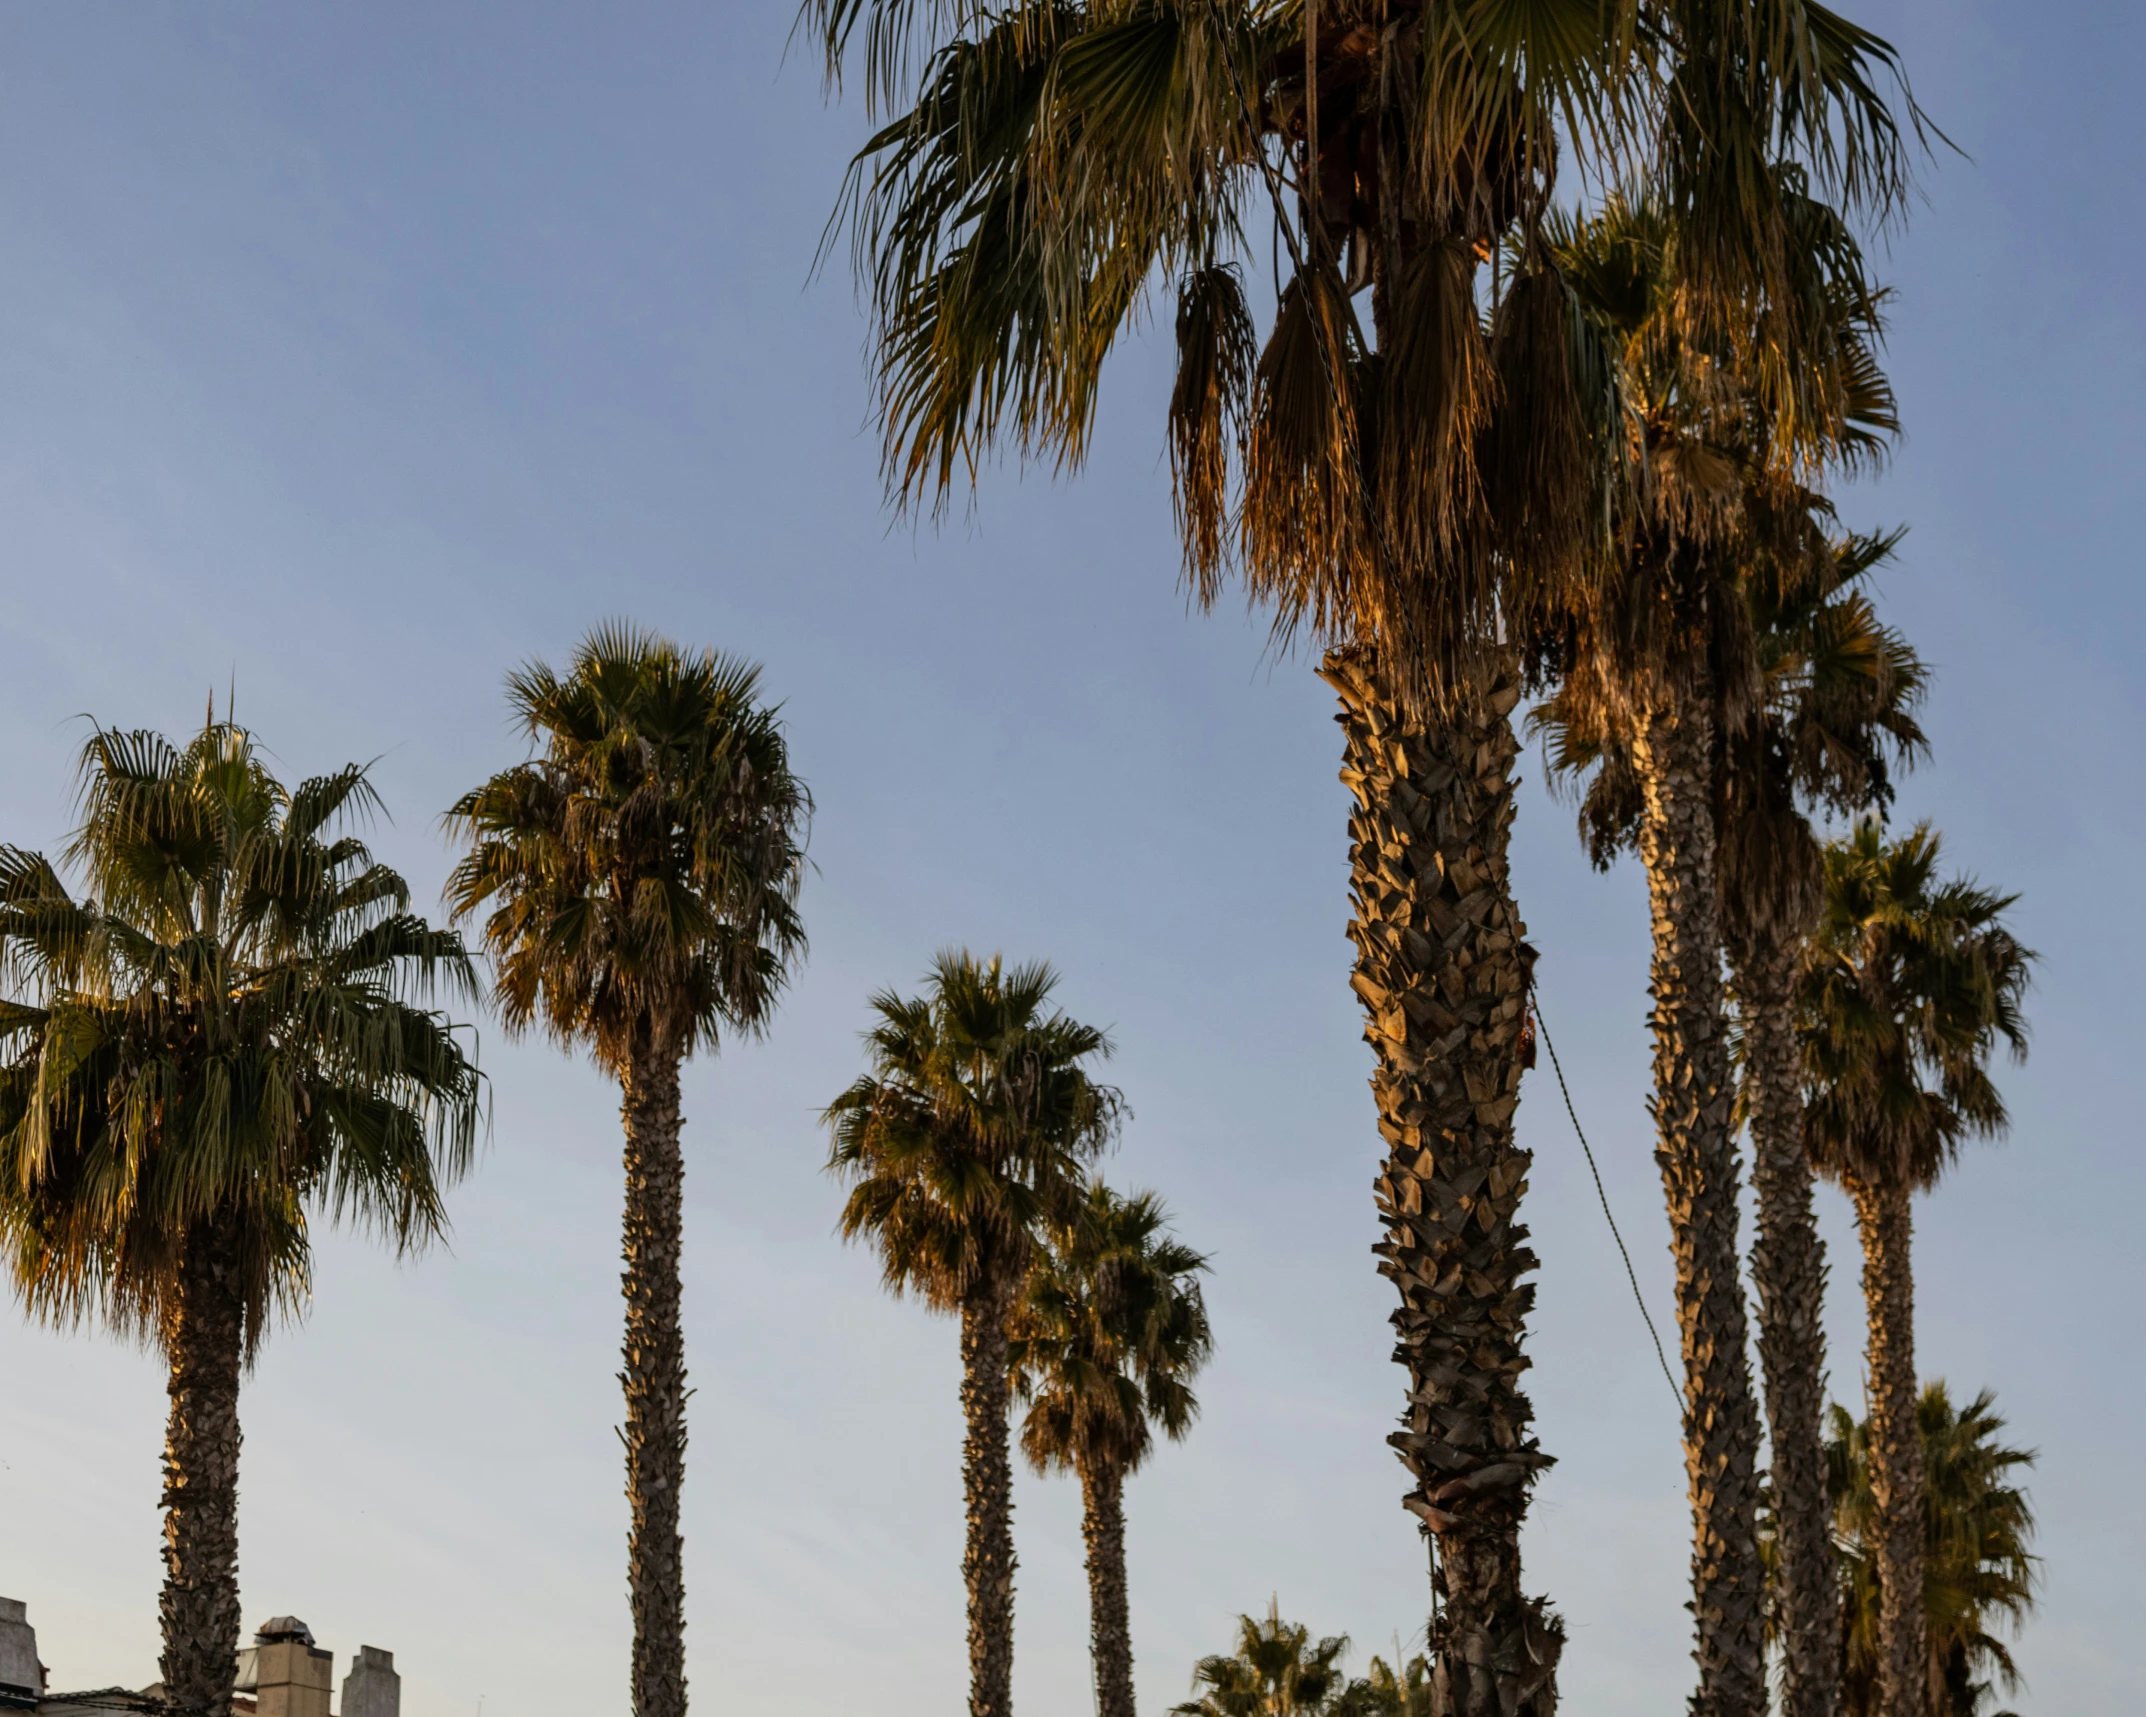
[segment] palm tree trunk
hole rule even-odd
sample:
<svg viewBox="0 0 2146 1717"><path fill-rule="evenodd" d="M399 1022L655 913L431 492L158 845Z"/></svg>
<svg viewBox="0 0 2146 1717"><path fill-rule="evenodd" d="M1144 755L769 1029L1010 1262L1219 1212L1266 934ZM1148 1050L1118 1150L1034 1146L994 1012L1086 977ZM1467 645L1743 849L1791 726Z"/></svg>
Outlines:
<svg viewBox="0 0 2146 1717"><path fill-rule="evenodd" d="M1868 1325L1868 1458L1872 1497L1878 1520L1875 1560L1879 1592L1879 1711L1882 1717L1925 1717L1929 1671L1924 1586L1924 1453L1917 1413L1918 1389L1913 1345L1912 1194L1904 1184L1876 1186L1850 1181L1863 1247L1863 1279Z"/></svg>
<svg viewBox="0 0 2146 1717"><path fill-rule="evenodd" d="M682 1554L679 1513L686 1441L686 1383L681 1318L682 1159L678 1053L669 1044L643 1037L635 1045L623 1083L622 1110L626 1193L623 1226L625 1325L621 1379L626 1403L627 1496L631 1507L629 1589L633 1620L632 1695L634 1717L682 1717L686 1710Z"/></svg>
<svg viewBox="0 0 2146 1717"><path fill-rule="evenodd" d="M1091 1641L1098 1717L1135 1717L1122 1495L1123 1471L1106 1462L1089 1462L1080 1467L1084 1506L1083 1528L1091 1599Z"/></svg>
<svg viewBox="0 0 2146 1717"><path fill-rule="evenodd" d="M1823 1448L1825 1342L1821 1316L1827 1269L1812 1206L1813 1173L1804 1142L1801 1057L1794 1030L1793 993L1796 947L1792 936L1772 933L1744 952L1735 974L1745 1041L1744 1086L1753 1150L1758 1225L1751 1260L1771 1449L1771 1479L1779 1565L1777 1587L1783 1658L1782 1717L1836 1717L1839 1700L1840 1611Z"/></svg>
<svg viewBox="0 0 2146 1717"><path fill-rule="evenodd" d="M177 1295L164 1324L169 1406L163 1494L166 1577L160 1602L163 1642L161 1670L167 1707L177 1717L226 1717L231 1708L241 1623L237 1576L237 1485L241 1438L238 1403L246 1334L233 1227L227 1218L194 1223L185 1240Z"/></svg>
<svg viewBox="0 0 2146 1717"><path fill-rule="evenodd" d="M1520 695L1512 664L1501 664L1435 722L1414 722L1381 687L1372 664L1360 653L1329 652L1320 673L1339 694L1346 741L1343 778L1358 802L1350 823L1356 988L1377 1062L1372 1085L1387 1153L1374 1189L1386 1238L1373 1249L1400 1293L1395 1358L1410 1374L1404 1428L1389 1437L1416 1481L1402 1502L1436 1540L1433 1717L1551 1717L1562 1628L1521 1586L1519 1535L1533 1478L1551 1460L1527 1434L1533 1410L1518 1381L1529 1360L1520 1352L1534 1289L1519 1279L1536 1266L1517 1214L1532 1157L1514 1144L1513 1122L1523 1067L1529 950L1510 894L1507 853L1517 743L1508 718Z"/></svg>
<svg viewBox="0 0 2146 1717"><path fill-rule="evenodd" d="M1646 802L1639 836L1652 907L1651 1024L1655 1041L1653 1111L1671 1227L1685 1385L1684 1443L1694 1530L1692 1577L1699 1685L1690 1706L1692 1717L1761 1717L1767 1707L1763 1655L1763 1579L1757 1544L1759 1421L1749 1370L1737 1237L1738 1172L1733 1139L1733 1092L1724 1013L1711 783L1711 702L1687 665L1638 724L1633 751Z"/></svg>
<svg viewBox="0 0 2146 1717"><path fill-rule="evenodd" d="M971 1717L1010 1717L1015 1559L1012 1526L1007 1315L1012 1295L997 1281L986 1281L961 1302L962 1399L965 1421L963 1468L968 1536L963 1567L968 1602Z"/></svg>

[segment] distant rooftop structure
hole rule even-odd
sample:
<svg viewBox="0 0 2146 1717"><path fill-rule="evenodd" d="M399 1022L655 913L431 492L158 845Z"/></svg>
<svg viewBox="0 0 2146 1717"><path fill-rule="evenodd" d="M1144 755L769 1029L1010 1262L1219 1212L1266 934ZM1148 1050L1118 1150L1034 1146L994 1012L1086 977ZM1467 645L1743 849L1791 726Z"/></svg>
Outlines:
<svg viewBox="0 0 2146 1717"><path fill-rule="evenodd" d="M272 1617L238 1655L233 1706L235 1717L399 1717L400 1678L389 1651L373 1646L360 1646L343 1681L339 1711L331 1704L333 1653L319 1648L309 1627L296 1616ZM114 1687L78 1692L52 1692L23 1600L0 1598L0 1713L35 1713L37 1717L150 1717L163 1711L161 1682L136 1690Z"/></svg>
<svg viewBox="0 0 2146 1717"><path fill-rule="evenodd" d="M25 1602L0 1597L0 1709L34 1709L43 1690L43 1672L37 1657L34 1632L27 1621Z"/></svg>

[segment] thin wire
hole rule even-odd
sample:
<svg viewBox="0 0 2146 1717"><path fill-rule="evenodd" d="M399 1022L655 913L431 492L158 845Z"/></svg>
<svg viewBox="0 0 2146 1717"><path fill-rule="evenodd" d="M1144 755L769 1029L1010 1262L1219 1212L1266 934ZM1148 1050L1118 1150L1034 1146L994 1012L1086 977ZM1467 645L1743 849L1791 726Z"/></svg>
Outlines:
<svg viewBox="0 0 2146 1717"><path fill-rule="evenodd" d="M1684 1398L1667 1363L1665 1350L1638 1283L1629 1253L1610 1207L1596 1161L1577 1114L1541 1009L1540 992L1530 978L1529 988L1536 1026L1544 1041L1567 1111L1580 1142L1596 1188L1600 1205L1624 1264L1636 1303L1652 1340L1663 1375L1671 1390L1680 1418L1685 1408Z"/></svg>

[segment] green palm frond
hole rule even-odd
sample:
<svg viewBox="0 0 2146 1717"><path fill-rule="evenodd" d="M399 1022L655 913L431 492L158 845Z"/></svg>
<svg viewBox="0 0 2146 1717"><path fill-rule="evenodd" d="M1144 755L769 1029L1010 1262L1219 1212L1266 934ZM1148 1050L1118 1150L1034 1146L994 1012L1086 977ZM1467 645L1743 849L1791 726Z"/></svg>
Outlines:
<svg viewBox="0 0 2146 1717"><path fill-rule="evenodd" d="M510 696L540 754L464 795L446 819L467 848L447 885L457 920L481 914L503 1020L511 1032L540 1025L562 1044L588 1047L607 1067L624 1068L636 1042L661 1040L684 1054L725 1027L748 1034L762 1029L805 944L798 909L811 797L793 772L778 712L760 702L758 668L712 652L690 652L619 622L591 633L563 676L536 662L509 676Z"/></svg>
<svg viewBox="0 0 2146 1717"><path fill-rule="evenodd" d="M1998 1136L2009 1120L1987 1064L1999 1044L2023 1058L2028 1036L2022 1007L2036 956L2016 939L2004 919L2014 900L1963 878L1939 880L1940 837L1925 823L1890 841L1872 820L1825 849L1825 907L1808 958L1800 996L1808 1086L1805 1136L1815 1164L1829 1175L1872 1184L1927 1188L1969 1138Z"/></svg>
<svg viewBox="0 0 2146 1717"><path fill-rule="evenodd" d="M0 970L16 992L0 1021L0 1236L17 1292L34 1313L66 1324L94 1317L150 1340L162 1333L191 1234L213 1224L237 1267L249 1352L275 1315L301 1309L309 1282L308 1206L376 1228L401 1248L420 1246L444 1230L443 1188L468 1170L484 1106L480 1074L458 1028L424 1004L437 990L470 995L474 977L459 938L407 915L408 887L337 826L378 806L362 765L283 789L243 728L212 722L182 749L152 733L95 732L82 755L79 826L66 851L87 885L74 899L53 864L19 849L0 849Z"/></svg>
<svg viewBox="0 0 2146 1717"><path fill-rule="evenodd" d="M1125 1198L1095 1180L1078 1208L1056 1228L1035 1267L1012 1323L1011 1360L1017 1391L1028 1405L1021 1445L1036 1469L1136 1471L1151 1450L1155 1428L1174 1440L1186 1434L1199 1408L1189 1382L1211 1353L1212 1340L1198 1279L1208 1260L1168 1234L1168 1212L1152 1192Z"/></svg>
<svg viewBox="0 0 2146 1717"><path fill-rule="evenodd" d="M2016 1665L1998 1630L2015 1631L2035 1610L2040 1558L2031 1552L2035 1524L2030 1499L2015 1477L2037 1459L2036 1453L2001 1442L2006 1423L1988 1390L1956 1407L1944 1381L1925 1384L1916 1407L1924 1453L1925 1537L1924 1607L1929 1629L1931 1707L1949 1717L1976 1717L1993 1685L2010 1693L2022 1685ZM1877 1709L1878 1590L1872 1544L1879 1526L1870 1482L1868 1428L1836 1404L1828 1414L1828 1481L1841 1560L1845 1717L1873 1717Z"/></svg>
<svg viewBox="0 0 2146 1717"><path fill-rule="evenodd" d="M1200 1659L1192 1675L1196 1698L1172 1707L1172 1717L1340 1717L1350 1686L1340 1664L1350 1642L1345 1635L1313 1639L1305 1626L1282 1621L1276 1600L1265 1617L1240 1616L1238 1648L1234 1655L1213 1655Z"/></svg>
<svg viewBox="0 0 2146 1717"><path fill-rule="evenodd" d="M1087 1065L1111 1053L1107 1035L1050 1007L1057 974L1045 964L1014 966L950 950L937 957L923 996L882 992L871 999L879 1021L864 1037L871 1068L823 1112L833 1138L827 1169L849 1188L838 1224L844 1238L874 1245L890 1292L915 1292L936 1310L954 1310L973 1291L1009 1291L1023 1281L1043 1226L1066 1217L1079 1195L1083 1168L1114 1140L1123 1116L1122 1096L1089 1076Z"/></svg>

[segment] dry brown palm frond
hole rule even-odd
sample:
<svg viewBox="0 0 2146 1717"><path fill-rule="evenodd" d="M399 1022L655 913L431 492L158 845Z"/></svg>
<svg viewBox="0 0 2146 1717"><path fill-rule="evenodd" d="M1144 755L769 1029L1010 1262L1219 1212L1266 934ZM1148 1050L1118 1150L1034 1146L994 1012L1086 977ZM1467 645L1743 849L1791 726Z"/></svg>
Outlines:
<svg viewBox="0 0 2146 1717"><path fill-rule="evenodd" d="M1561 276L1547 264L1518 276L1499 307L1492 341L1501 388L1488 469L1491 512L1523 596L1540 597L1574 571L1602 518L1602 493L1596 465L1618 436L1614 371Z"/></svg>
<svg viewBox="0 0 2146 1717"><path fill-rule="evenodd" d="M1217 265L1194 271L1181 284L1176 322L1178 366L1169 412L1172 476L1188 580L1197 603L1209 607L1218 593L1228 558L1229 482L1231 449L1242 447L1247 403L1258 355L1255 332L1235 268Z"/></svg>
<svg viewBox="0 0 2146 1717"><path fill-rule="evenodd" d="M1273 604L1276 634L1286 640L1306 625L1320 638L1378 636L1395 619L1377 589L1380 558L1373 543L1360 448L1357 382L1364 345L1341 281L1331 268L1308 266L1291 281L1281 297L1272 331L1256 368L1245 446L1244 503L1239 521L1248 593Z"/></svg>
<svg viewBox="0 0 2146 1717"><path fill-rule="evenodd" d="M1379 374L1376 485L1385 550L1406 566L1440 567L1457 576L1462 567L1484 568L1484 557L1468 551L1484 529L1483 490L1475 449L1497 397L1497 377L1490 364L1474 298L1474 253L1458 239L1422 247L1403 264L1391 286ZM1478 606L1492 600L1488 590L1459 593L1463 602Z"/></svg>
<svg viewBox="0 0 2146 1717"><path fill-rule="evenodd" d="M1746 471L1744 463L1729 451L1692 436L1676 435L1663 437L1648 453L1650 514L1654 524L1671 538L1698 543L1720 543L1732 536L1742 522Z"/></svg>
<svg viewBox="0 0 2146 1717"><path fill-rule="evenodd" d="M1723 930L1732 947L1750 948L1784 933L1795 938L1815 919L1823 896L1824 869L1822 852L1809 822L1794 801L1783 771L1767 767L1762 752L1770 736L1749 729L1730 746L1728 762L1721 772L1726 801L1717 808L1717 870L1724 883L1720 894Z"/></svg>

